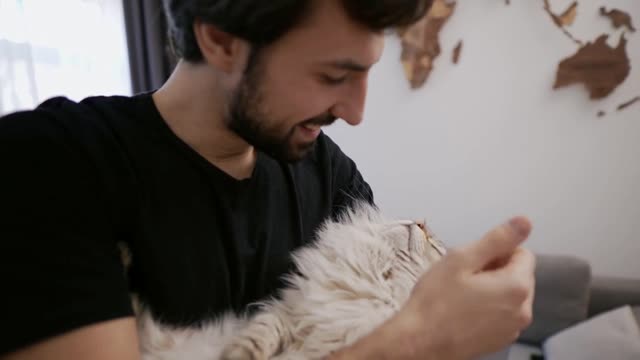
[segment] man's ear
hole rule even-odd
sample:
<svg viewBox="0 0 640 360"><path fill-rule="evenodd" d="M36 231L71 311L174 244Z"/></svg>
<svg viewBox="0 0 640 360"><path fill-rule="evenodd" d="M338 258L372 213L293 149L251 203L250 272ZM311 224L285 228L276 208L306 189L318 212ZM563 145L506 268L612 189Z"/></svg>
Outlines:
<svg viewBox="0 0 640 360"><path fill-rule="evenodd" d="M226 73L231 73L234 69L243 68L248 56L248 43L239 38L221 30L214 25L209 24L196 20L193 26L193 30L199 47L205 61L214 66L219 70Z"/></svg>

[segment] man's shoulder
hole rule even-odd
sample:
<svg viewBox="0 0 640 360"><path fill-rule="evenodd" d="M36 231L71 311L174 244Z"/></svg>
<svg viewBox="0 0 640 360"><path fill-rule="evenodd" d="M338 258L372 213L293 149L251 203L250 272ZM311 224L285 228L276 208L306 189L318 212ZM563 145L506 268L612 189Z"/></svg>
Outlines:
<svg viewBox="0 0 640 360"><path fill-rule="evenodd" d="M114 142L118 132L127 125L127 119L134 117L138 107L139 99L134 97L116 96L109 97L88 97L78 103L65 97L54 97L43 102L32 110L20 111L12 113L0 118L0 141L15 147L28 149L31 144L36 143L40 145L72 147L76 146L89 147L102 146Z"/></svg>
<svg viewBox="0 0 640 360"><path fill-rule="evenodd" d="M110 189L131 182L128 155L119 135L122 131L114 127L119 115L123 115L127 106L122 104L131 101L124 98L88 98L78 103L61 96L45 101L33 110L16 112L0 118L0 160L8 171L20 172L23 176L35 176L43 178L54 175L66 177L70 182L74 176L90 177L94 179L106 179L102 184ZM73 169L57 175L58 169ZM118 110L119 105L123 110Z"/></svg>
<svg viewBox="0 0 640 360"><path fill-rule="evenodd" d="M97 130L106 125L105 120L115 119L128 112L135 111L135 98L119 96L105 97L90 97L78 102L61 96L51 98L43 102L34 109L15 112L0 118L0 135L22 136L52 134L61 135L65 134L69 135L79 128L83 130L84 134L90 134L91 127Z"/></svg>
<svg viewBox="0 0 640 360"><path fill-rule="evenodd" d="M319 138L318 144L326 159L325 169L331 178L332 189L334 204L338 204L341 209L356 199L362 199L373 204L373 194L369 185L363 178L358 167L352 158L345 154L338 144L332 140L329 136L323 133Z"/></svg>

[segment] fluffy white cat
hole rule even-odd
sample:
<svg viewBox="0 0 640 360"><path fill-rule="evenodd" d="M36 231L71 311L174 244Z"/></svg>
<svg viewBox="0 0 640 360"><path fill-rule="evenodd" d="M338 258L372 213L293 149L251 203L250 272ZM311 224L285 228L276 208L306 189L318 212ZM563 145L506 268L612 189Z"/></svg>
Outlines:
<svg viewBox="0 0 640 360"><path fill-rule="evenodd" d="M138 330L143 360L158 360L181 359L185 360L214 359L234 360L247 359L320 359L366 335L394 314L408 298L419 276L444 254L444 248L426 230L422 223L411 221L386 221L374 207L360 204L355 210L345 213L339 221L328 221L318 230L315 243L296 251L292 256L298 271L287 275L289 286L281 291L279 300L272 299L260 304L260 310L248 319L228 314L217 321L197 328L171 329L163 327L153 320L147 311L141 310L138 315Z"/></svg>

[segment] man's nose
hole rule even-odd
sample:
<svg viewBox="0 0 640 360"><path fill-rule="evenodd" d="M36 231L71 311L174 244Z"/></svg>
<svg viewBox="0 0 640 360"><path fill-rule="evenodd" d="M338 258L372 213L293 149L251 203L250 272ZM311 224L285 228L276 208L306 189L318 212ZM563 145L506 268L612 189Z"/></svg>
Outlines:
<svg viewBox="0 0 640 360"><path fill-rule="evenodd" d="M344 89L346 90L340 94L340 98L334 106L331 113L338 118L342 119L350 125L355 126L362 123L367 91L367 81L366 77L356 80Z"/></svg>

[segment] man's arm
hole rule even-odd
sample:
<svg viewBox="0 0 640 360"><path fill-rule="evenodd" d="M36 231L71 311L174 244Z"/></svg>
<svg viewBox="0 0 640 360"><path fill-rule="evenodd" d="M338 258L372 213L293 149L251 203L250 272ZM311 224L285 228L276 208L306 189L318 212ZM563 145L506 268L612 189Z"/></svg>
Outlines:
<svg viewBox="0 0 640 360"><path fill-rule="evenodd" d="M520 247L531 231L531 224L526 218L516 217L506 224L496 227L480 240L465 247L451 250L442 260L437 263L418 281L409 300L395 316L370 334L349 347L331 355L331 360L350 359L395 359L399 360L412 359L464 360L497 351L511 343L531 321L534 290L534 275L535 259L532 253ZM334 216L357 201L373 202L373 193L362 177L355 164L329 137L324 137L325 142L330 154L333 190Z"/></svg>
<svg viewBox="0 0 640 360"><path fill-rule="evenodd" d="M534 258L532 254L518 246L528 237L531 226L525 218L516 218L508 224L495 228L481 240L463 248L453 250L441 261L435 264L418 282L408 302L398 314L368 336L332 356L331 360L354 359L368 359L372 360L403 359L468 360L500 350L517 339L519 333L531 323L534 282Z"/></svg>
<svg viewBox="0 0 640 360"><path fill-rule="evenodd" d="M0 118L0 206L0 282L3 286L0 302L0 317L4 331L0 337L0 357L37 345L23 354L37 354L39 358L48 359L44 354L48 348L72 351L66 359L89 359L97 357L72 356L80 344L94 351L119 351L107 345L119 336L134 339L116 319L130 318L133 314L127 279L116 242L122 231L115 224L114 209L118 209L107 192L86 149L81 146L70 125L76 118L50 109L19 113Z"/></svg>
<svg viewBox="0 0 640 360"><path fill-rule="evenodd" d="M136 360L140 358L135 321L134 317L128 317L104 322L80 328L27 347L7 355L2 360L60 360L77 359L110 360L114 359L123 360Z"/></svg>

